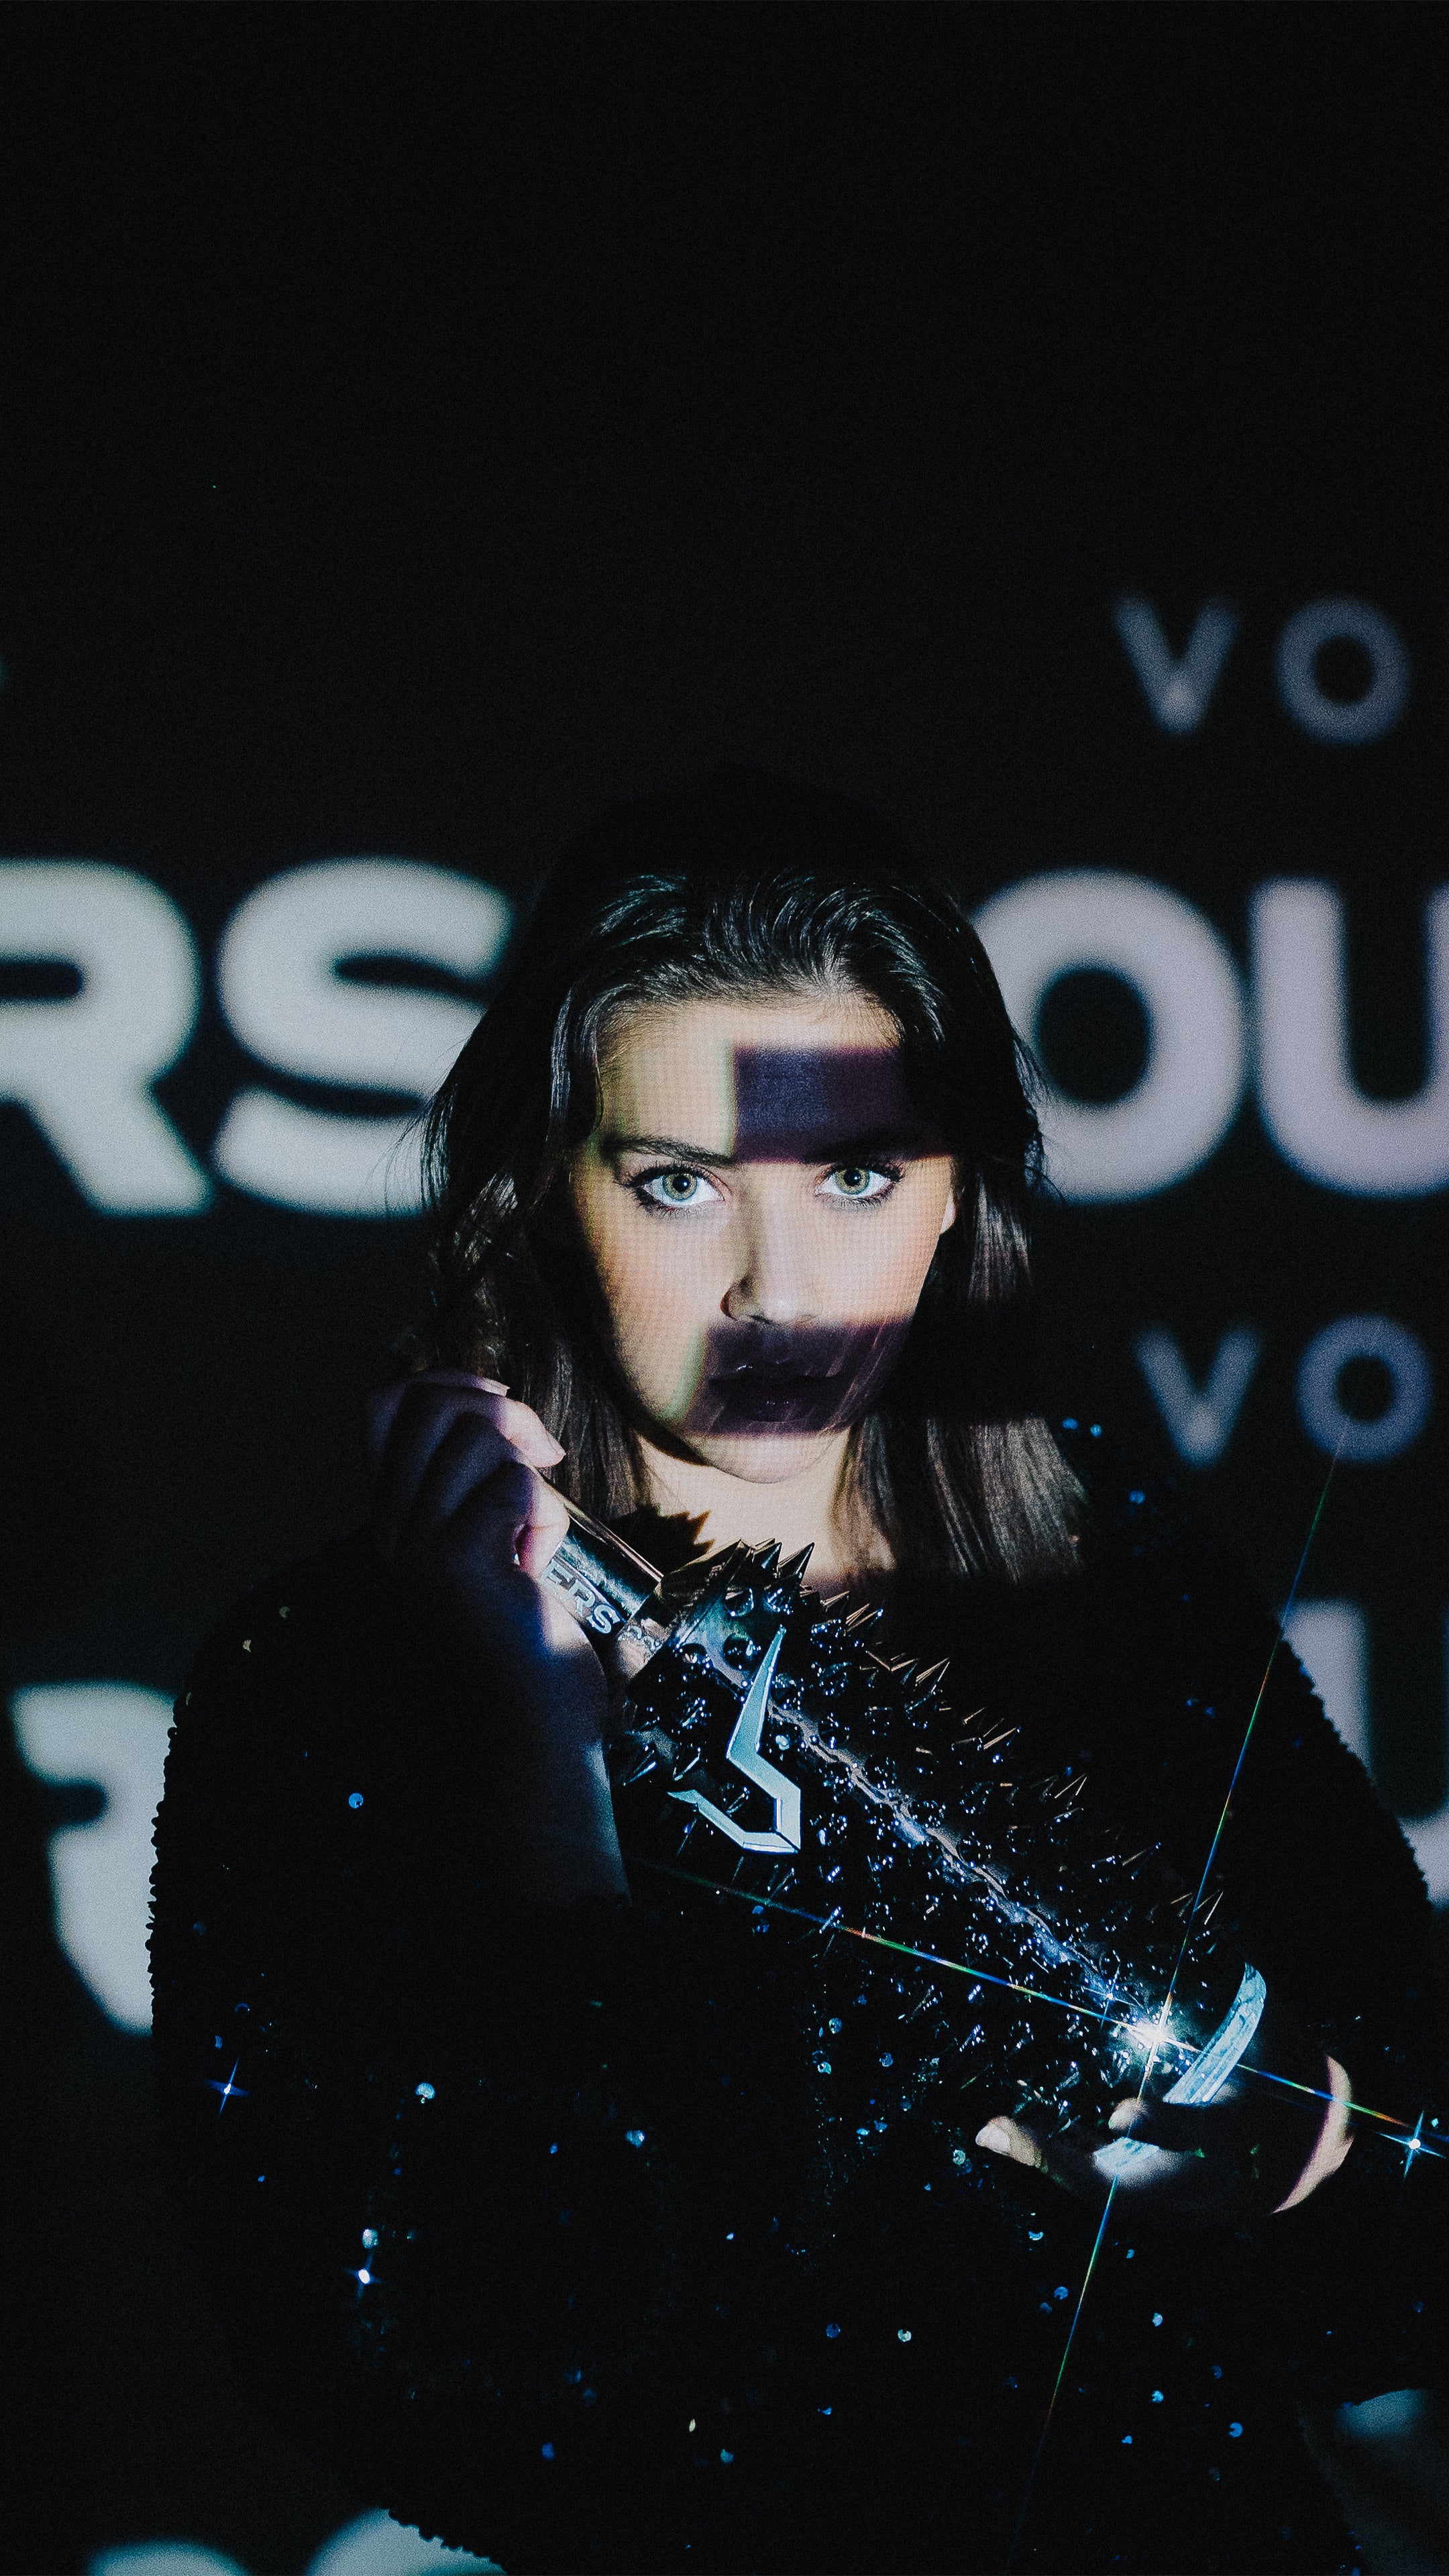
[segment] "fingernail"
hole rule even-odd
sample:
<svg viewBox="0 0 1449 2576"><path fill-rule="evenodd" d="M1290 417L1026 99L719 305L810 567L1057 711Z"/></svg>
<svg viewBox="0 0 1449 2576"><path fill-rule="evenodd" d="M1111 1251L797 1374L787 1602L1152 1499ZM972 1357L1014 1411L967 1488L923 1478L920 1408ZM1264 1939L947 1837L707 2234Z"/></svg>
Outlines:
<svg viewBox="0 0 1449 2576"><path fill-rule="evenodd" d="M977 2134L975 2142L978 2146L1000 2155L1011 2155L1011 2139L1005 2124L999 2120L989 2121Z"/></svg>

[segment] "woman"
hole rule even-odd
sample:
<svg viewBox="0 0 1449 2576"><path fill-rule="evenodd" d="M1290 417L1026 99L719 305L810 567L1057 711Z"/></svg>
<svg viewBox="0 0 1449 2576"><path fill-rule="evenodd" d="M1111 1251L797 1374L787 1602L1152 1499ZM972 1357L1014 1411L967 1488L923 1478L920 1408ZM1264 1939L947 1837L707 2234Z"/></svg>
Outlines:
<svg viewBox="0 0 1449 2576"><path fill-rule="evenodd" d="M1091 1430L1049 1430L1030 1400L1026 1225L1040 1139L991 969L964 916L863 808L742 771L614 811L576 845L432 1113L437 1293L406 1380L375 1400L373 1529L256 1595L205 1652L183 1701L158 1828L154 1957L160 2087L176 2177L248 2378L284 2422L402 2518L523 2569L1344 2568L1352 2545L1297 2439L1295 2405L1430 2380L1440 2306L1436 2183L1349 2131L1345 2097L1410 2115L1433 2108L1424 1892L1405 1845L1234 1571L1118 1485ZM1092 1802L1196 1885L1215 1849L1228 1919L1310 2074L1150 2132L1170 2151L1156 2198L1103 2205L1095 2138L1054 2142L1002 2100L963 2103L950 2049L913 2093L896 2089L910 1967L732 1899L731 1853L639 1866L621 1847L601 1660L542 1579L566 1528L563 1493L674 1568L734 1540L812 1549L809 1582L880 1610L888 1648L952 1661L952 1704L1019 1728L1026 1768L1088 1775Z"/></svg>

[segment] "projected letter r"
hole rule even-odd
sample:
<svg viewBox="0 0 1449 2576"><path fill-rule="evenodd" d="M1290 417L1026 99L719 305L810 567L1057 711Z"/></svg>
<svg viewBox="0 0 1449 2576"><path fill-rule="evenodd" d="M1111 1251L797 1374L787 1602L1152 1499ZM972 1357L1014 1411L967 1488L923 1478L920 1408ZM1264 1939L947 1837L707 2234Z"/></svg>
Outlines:
<svg viewBox="0 0 1449 2576"><path fill-rule="evenodd" d="M90 1203L113 1214L192 1214L207 1205L211 1186L154 1097L150 1085L178 1059L194 1030L201 981L189 926L172 901L151 881L122 868L89 861L30 861L0 863L0 959L70 965L80 976L80 991L60 1000L17 1000L0 1003L0 1099L23 1105Z"/></svg>

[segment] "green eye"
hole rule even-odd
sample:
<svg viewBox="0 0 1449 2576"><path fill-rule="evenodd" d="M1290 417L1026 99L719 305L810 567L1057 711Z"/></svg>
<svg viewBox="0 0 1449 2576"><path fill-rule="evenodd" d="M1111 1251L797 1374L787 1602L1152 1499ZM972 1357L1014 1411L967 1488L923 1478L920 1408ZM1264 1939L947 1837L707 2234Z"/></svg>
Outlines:
<svg viewBox="0 0 1449 2576"><path fill-rule="evenodd" d="M642 1184L644 1195L655 1205L685 1207L698 1203L703 1193L703 1185L698 1174L684 1168L649 1175Z"/></svg>
<svg viewBox="0 0 1449 2576"><path fill-rule="evenodd" d="M856 1202L868 1202L882 1197L892 1186L897 1175L875 1167L863 1166L840 1166L829 1175L823 1186L825 1194Z"/></svg>

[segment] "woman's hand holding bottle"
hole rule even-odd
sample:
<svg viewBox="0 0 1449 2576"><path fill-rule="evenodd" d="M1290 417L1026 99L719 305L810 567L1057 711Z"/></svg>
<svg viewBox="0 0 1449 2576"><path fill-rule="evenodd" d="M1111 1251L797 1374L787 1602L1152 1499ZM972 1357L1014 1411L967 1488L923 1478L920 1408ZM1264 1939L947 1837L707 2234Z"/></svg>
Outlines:
<svg viewBox="0 0 1449 2576"><path fill-rule="evenodd" d="M478 1694L488 1795L480 1820L503 1881L521 1896L548 1903L626 1892L603 1753L608 1688L602 1666L584 1634L538 1579L569 1526L563 1504L545 1479L564 1454L535 1414L498 1383L460 1370L438 1368L385 1388L367 1400L367 1434L374 1484L372 1526L377 1550L448 1633Z"/></svg>

